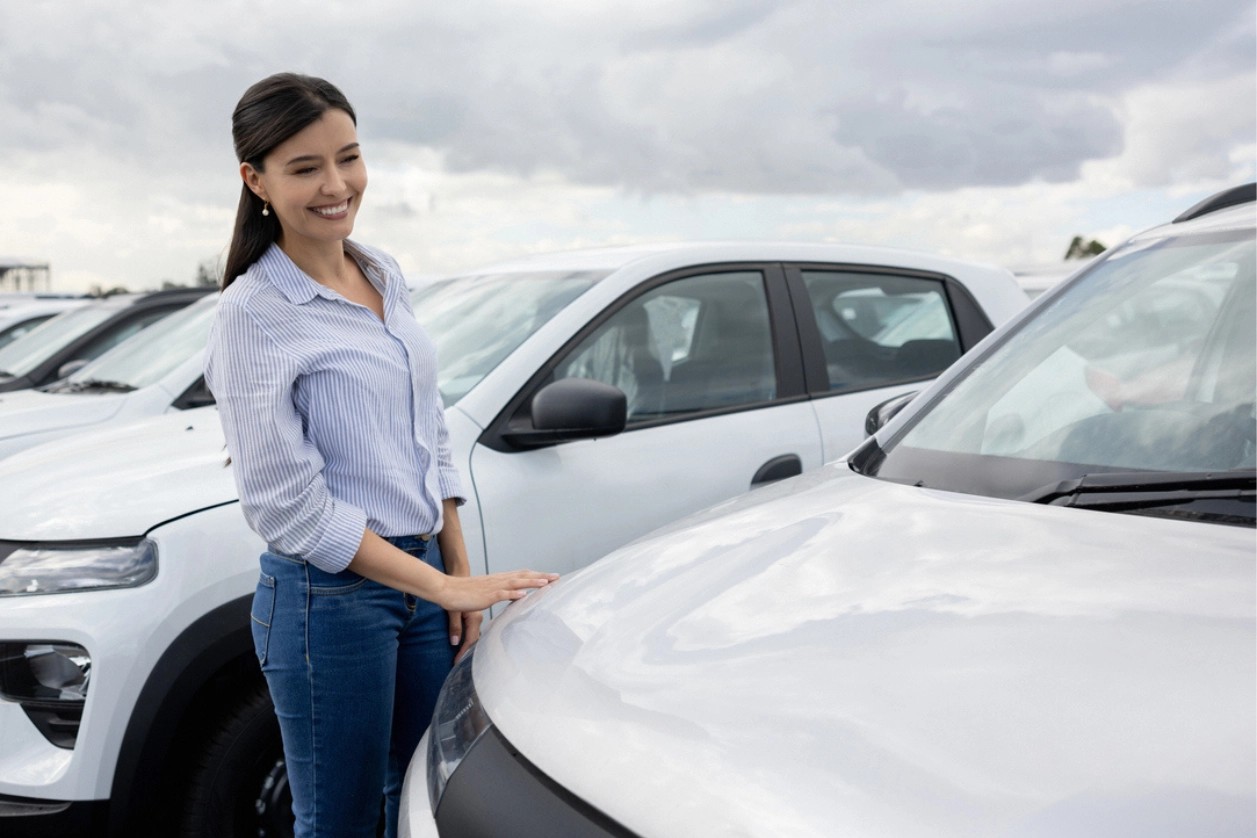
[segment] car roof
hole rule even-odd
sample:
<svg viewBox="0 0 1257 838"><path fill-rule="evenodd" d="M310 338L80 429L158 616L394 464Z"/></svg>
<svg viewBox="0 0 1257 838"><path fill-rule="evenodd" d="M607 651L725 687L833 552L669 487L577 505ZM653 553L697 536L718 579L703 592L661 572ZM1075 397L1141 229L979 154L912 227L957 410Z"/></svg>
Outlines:
<svg viewBox="0 0 1257 838"><path fill-rule="evenodd" d="M195 288L181 288L147 292L123 293L115 294L90 300L89 305L107 308L120 309L136 306L145 306L170 300L192 302L217 289L212 287L197 287Z"/></svg>
<svg viewBox="0 0 1257 838"><path fill-rule="evenodd" d="M699 264L703 262L774 261L881 264L910 267L949 273L961 266L972 267L975 263L908 249L848 244L762 240L732 240L647 243L534 254L478 268L463 274L503 273L541 270L585 270L610 272L641 262L687 264Z"/></svg>

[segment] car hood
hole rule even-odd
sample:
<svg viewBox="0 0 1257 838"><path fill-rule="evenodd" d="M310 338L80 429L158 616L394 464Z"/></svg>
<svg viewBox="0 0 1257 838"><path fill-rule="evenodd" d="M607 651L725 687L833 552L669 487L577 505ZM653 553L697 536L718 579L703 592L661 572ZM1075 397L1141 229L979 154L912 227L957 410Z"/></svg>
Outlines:
<svg viewBox="0 0 1257 838"><path fill-rule="evenodd" d="M94 393L90 394L47 393L35 389L0 393L0 440L62 428L70 428L105 422L116 414L127 397L126 393Z"/></svg>
<svg viewBox="0 0 1257 838"><path fill-rule="evenodd" d="M486 631L473 661L476 686L489 716L519 752L573 793L640 835L1251 835L1254 828L1257 680L1254 610L1254 540L1252 530L989 499L887 483L857 475L843 463L758 491L641 540L505 610Z"/></svg>
<svg viewBox="0 0 1257 838"><path fill-rule="evenodd" d="M92 539L138 535L171 518L238 499L216 407L170 413L108 429L85 432L26 450L0 461L0 540L49 540Z"/></svg>

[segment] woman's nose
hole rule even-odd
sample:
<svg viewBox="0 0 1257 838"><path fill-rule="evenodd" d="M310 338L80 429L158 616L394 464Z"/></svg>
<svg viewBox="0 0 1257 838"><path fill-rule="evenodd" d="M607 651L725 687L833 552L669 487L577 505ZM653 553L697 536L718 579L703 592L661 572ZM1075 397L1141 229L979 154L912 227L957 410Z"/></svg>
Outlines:
<svg viewBox="0 0 1257 838"><path fill-rule="evenodd" d="M343 190L345 182L336 167L331 167L328 171L327 176L323 179L322 190L325 194L333 196L340 194Z"/></svg>

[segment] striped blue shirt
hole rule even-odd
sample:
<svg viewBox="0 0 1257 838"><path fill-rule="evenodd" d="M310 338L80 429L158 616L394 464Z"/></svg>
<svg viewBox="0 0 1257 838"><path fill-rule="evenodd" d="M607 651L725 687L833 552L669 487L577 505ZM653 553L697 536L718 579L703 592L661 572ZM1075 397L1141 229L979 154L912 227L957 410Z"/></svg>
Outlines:
<svg viewBox="0 0 1257 838"><path fill-rule="evenodd" d="M351 562L367 527L383 537L435 532L442 526L442 498L463 498L459 477L452 461L444 414L436 383L436 348L415 319L404 280L395 261L381 252L346 240L345 247L383 298L384 322L368 308L351 302L307 276L276 244L222 293L206 351L205 377L217 401L246 521L275 552L298 556L329 572L340 572Z"/></svg>

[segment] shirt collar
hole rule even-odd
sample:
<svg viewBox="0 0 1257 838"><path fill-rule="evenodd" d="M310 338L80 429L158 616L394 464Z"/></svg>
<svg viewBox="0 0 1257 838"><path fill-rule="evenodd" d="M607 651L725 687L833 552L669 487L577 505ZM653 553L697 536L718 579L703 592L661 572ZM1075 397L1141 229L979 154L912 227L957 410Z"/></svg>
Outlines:
<svg viewBox="0 0 1257 838"><path fill-rule="evenodd" d="M342 299L341 297L312 278L297 266L277 243L272 243L257 262L273 286L292 304L301 305L320 295L328 299ZM383 299L388 300L388 273L371 255L368 251L349 240L345 240L345 249L356 261L369 281L374 285Z"/></svg>

